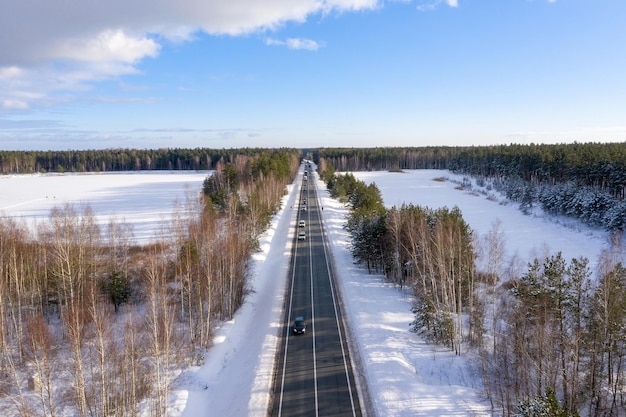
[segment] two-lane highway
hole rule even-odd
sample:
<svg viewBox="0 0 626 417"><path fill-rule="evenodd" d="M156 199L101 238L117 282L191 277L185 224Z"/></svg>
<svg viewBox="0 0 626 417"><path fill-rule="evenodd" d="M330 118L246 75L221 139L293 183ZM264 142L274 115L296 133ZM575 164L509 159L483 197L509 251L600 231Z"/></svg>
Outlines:
<svg viewBox="0 0 626 417"><path fill-rule="evenodd" d="M297 220L305 220L305 226L296 228L288 288L286 296L283 337L278 354L272 406L270 412L271 417L294 417L298 416L317 417L345 416L362 417L360 405L347 345L346 336L340 316L340 310L332 277L320 210L314 180L303 178ZM292 329L293 319L302 315L307 322L306 334L294 335ZM302 241L295 237L303 229L307 237Z"/></svg>

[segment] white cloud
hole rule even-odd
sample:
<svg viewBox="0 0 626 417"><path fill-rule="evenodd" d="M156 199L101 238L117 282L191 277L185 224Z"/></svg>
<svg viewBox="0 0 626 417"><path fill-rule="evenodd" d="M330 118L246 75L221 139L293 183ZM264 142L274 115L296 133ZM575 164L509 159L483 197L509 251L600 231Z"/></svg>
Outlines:
<svg viewBox="0 0 626 417"><path fill-rule="evenodd" d="M92 82L110 79L127 74L133 74L138 71L130 64L118 61L100 61L98 62L53 62L44 66L27 69L0 70L0 109L11 110L27 109L35 106L48 106L65 102L72 99L72 93L89 90Z"/></svg>
<svg viewBox="0 0 626 417"><path fill-rule="evenodd" d="M147 57L155 57L160 53L160 43L165 39L174 42L192 41L198 32L235 36L275 29L289 22L304 22L310 15L375 9L382 4L382 0L231 0L132 0L87 1L81 0L38 0L28 1L0 0L0 10L10 10L10 13L0 13L0 102L4 108L16 107L18 93L29 93L36 97L47 97L53 92L85 88L91 82L135 72L134 65ZM316 42L303 39L292 39L285 42L289 48L315 50L321 46ZM21 100L28 105L30 100Z"/></svg>
<svg viewBox="0 0 626 417"><path fill-rule="evenodd" d="M265 43L268 45L277 46L285 46L290 49L297 50L306 50L315 51L324 46L323 42L322 44L315 41L307 39L295 38L290 38L285 41L283 41L271 38L267 38Z"/></svg>
<svg viewBox="0 0 626 417"><path fill-rule="evenodd" d="M134 63L146 57L153 57L157 55L160 47L154 40L143 37L139 38L130 36L120 30L106 30L91 38L84 38L61 40L56 47L51 48L50 55L56 59L63 59L90 62L118 62Z"/></svg>
<svg viewBox="0 0 626 417"><path fill-rule="evenodd" d="M287 40L287 44L290 49L298 49L313 50L317 50L322 46L320 43L307 39L291 38Z"/></svg>
<svg viewBox="0 0 626 417"><path fill-rule="evenodd" d="M11 66L9 67L4 67L0 68L0 80L5 80L14 79L18 77L22 74L23 71L19 68L15 66Z"/></svg>
<svg viewBox="0 0 626 417"><path fill-rule="evenodd" d="M53 1L33 0L38 3L35 8L32 2L16 2L12 0L0 0L0 9L10 8L11 13L0 13L0 66L30 66L40 64L42 56L46 59L83 59L92 60L100 57L127 60L142 53L159 53L156 39L163 38L176 41L190 41L198 31L214 34L241 35L280 27L289 21L304 22L311 14L369 10L379 7L381 0L269 0L261 2L254 0L209 1L205 0L135 0L131 2L124 0L111 0L104 2L87 2L83 0L59 0ZM122 54L120 48L132 47L133 51L130 58Z"/></svg>
<svg viewBox="0 0 626 417"><path fill-rule="evenodd" d="M328 11L331 10L348 11L371 10L380 7L381 2L374 0L335 0L331 1L327 1L323 2L325 6L324 9Z"/></svg>
<svg viewBox="0 0 626 417"><path fill-rule="evenodd" d="M454 8L458 7L458 0L420 0L417 5L417 9L421 11L431 11L436 9L440 5L445 3L448 6Z"/></svg>
<svg viewBox="0 0 626 417"><path fill-rule="evenodd" d="M6 99L2 101L1 107L5 109L26 109L28 108L28 104L24 101L17 100L13 99Z"/></svg>

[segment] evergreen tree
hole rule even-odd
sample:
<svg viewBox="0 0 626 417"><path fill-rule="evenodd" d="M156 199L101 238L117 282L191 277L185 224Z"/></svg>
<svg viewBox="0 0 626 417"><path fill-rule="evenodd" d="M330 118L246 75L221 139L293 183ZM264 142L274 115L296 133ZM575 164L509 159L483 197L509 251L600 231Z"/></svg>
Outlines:
<svg viewBox="0 0 626 417"><path fill-rule="evenodd" d="M103 292L107 295L114 306L115 312L118 312L120 305L129 301L132 295L132 288L129 279L120 272L114 271L103 281L102 288Z"/></svg>
<svg viewBox="0 0 626 417"><path fill-rule="evenodd" d="M578 411L568 412L566 408L560 405L555 392L552 388L546 388L545 395L540 395L521 402L519 403L517 412L513 417L579 417Z"/></svg>

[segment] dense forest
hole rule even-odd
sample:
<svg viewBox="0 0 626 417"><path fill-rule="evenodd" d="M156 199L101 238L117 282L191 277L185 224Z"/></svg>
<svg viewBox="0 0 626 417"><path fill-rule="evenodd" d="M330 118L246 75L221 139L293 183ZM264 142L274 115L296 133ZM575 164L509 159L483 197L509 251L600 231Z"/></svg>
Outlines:
<svg viewBox="0 0 626 417"><path fill-rule="evenodd" d="M447 346L460 355L469 350L476 359L473 366L484 382L483 392L491 403L494 413L519 417L550 416L626 416L626 399L624 395L626 358L626 269L623 264L621 233L614 233L613 245L593 269L585 258L567 260L557 253L534 259L525 267L513 268L510 259L505 259L503 235L497 222L487 236L476 238L458 208L432 208L408 205L386 209L377 186L359 181L350 173L336 174L329 166L320 172L332 196L343 201L351 208L345 228L351 233L352 256L372 273L382 274L387 281L413 292L415 321L409 327L430 342ZM483 269L477 269L477 257L483 256Z"/></svg>
<svg viewBox="0 0 626 417"><path fill-rule="evenodd" d="M500 178L517 177L532 184L574 182L581 185L598 187L619 198L623 198L626 185L626 143L575 143L550 145L544 144L458 147L384 148L324 148L313 151L316 163L324 160L338 171L390 170L413 169L447 169L477 177L487 177Z"/></svg>
<svg viewBox="0 0 626 417"><path fill-rule="evenodd" d="M414 169L447 169L476 177L493 178L517 178L535 185L572 182L582 186L596 187L619 199L623 199L626 185L626 143L575 143L555 145L510 145L467 147L386 148L321 148L315 153L316 161L324 160L338 171L389 170Z"/></svg>
<svg viewBox="0 0 626 417"><path fill-rule="evenodd" d="M225 158L223 163L217 163L214 175L207 177L201 190L176 213L170 229L154 237L154 242L145 246L134 245L129 225L113 221L104 228L98 225L89 207L64 206L53 210L48 221L34 232L15 219L0 217L0 407L0 414L16 416L137 416L140 409L152 416L166 416L171 383L181 370L202 360L204 350L210 347L214 326L231 318L244 301L249 290L248 267L260 233L265 230L300 165L300 152L288 150L245 150Z"/></svg>
<svg viewBox="0 0 626 417"><path fill-rule="evenodd" d="M268 150L255 148L233 149L212 149L204 148L182 149L117 149L73 151L0 151L0 174L67 172L135 171L140 170L206 170L215 169L219 164L232 163L237 157L248 156L252 157ZM292 149L284 149L287 153L296 152Z"/></svg>

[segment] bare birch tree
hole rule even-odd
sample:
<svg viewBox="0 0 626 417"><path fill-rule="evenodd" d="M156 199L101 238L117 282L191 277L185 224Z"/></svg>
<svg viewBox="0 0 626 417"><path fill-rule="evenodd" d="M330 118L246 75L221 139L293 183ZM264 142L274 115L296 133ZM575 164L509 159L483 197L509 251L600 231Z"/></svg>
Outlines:
<svg viewBox="0 0 626 417"><path fill-rule="evenodd" d="M152 370L153 374L153 392L151 404L151 415L158 417L167 415L169 386L168 373L172 352L173 324L173 312L167 292L167 262L164 255L154 252L147 258L148 263L144 273L147 291L147 311L146 322L149 335L150 354L153 362Z"/></svg>
<svg viewBox="0 0 626 417"><path fill-rule="evenodd" d="M58 360L55 356L54 351L54 346L56 343L42 315L38 315L29 319L27 324L29 357L34 366L36 373L31 376L33 383L33 388L37 393L40 401L42 414L47 417L55 417L57 414L56 409L55 378L58 368L56 365Z"/></svg>
<svg viewBox="0 0 626 417"><path fill-rule="evenodd" d="M73 379L74 402L81 417L87 416L89 411L85 363L83 356L83 350L85 335L85 328L87 319L87 315L82 304L77 300L67 301L67 305L63 310L62 318L64 326L68 336L68 340L71 356L72 371Z"/></svg>

